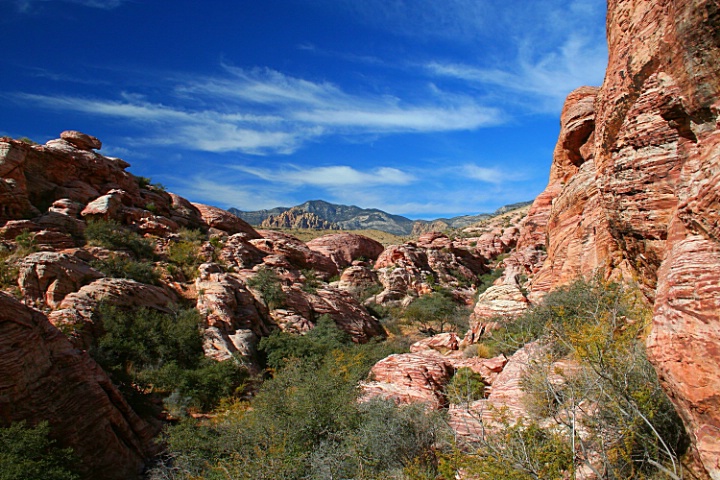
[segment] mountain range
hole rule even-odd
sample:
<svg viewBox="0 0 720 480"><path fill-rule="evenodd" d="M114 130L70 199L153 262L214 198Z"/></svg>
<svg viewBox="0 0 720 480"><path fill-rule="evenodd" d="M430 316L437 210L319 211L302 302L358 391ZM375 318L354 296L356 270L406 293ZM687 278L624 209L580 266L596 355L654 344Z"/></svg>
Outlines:
<svg viewBox="0 0 720 480"><path fill-rule="evenodd" d="M242 211L231 207L229 211L254 226L289 228L303 228L357 230L374 229L398 235L407 235L423 233L429 230L444 230L450 228L462 228L507 211L527 205L532 202L522 202L502 207L493 213L486 213L431 220L412 220L403 216L391 214L378 209L366 209L355 206L334 204L321 200L312 200L293 207L278 207L271 209L252 211Z"/></svg>

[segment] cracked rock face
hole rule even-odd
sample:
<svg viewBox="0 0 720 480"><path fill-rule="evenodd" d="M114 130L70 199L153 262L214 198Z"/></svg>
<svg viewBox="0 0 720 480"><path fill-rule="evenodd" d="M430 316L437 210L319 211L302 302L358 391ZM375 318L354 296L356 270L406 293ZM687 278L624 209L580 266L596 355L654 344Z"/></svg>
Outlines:
<svg viewBox="0 0 720 480"><path fill-rule="evenodd" d="M579 275L591 275L599 269L609 278L636 280L654 309L652 332L647 341L649 355L665 388L684 421L708 476L720 479L720 374L720 334L718 273L720 262L720 8L714 0L682 1L609 0L608 5L609 64L604 82L600 90L578 89L569 96L562 114L561 131L548 186L532 206L512 261L534 271L531 300ZM548 256L539 264L526 259L544 235Z"/></svg>
<svg viewBox="0 0 720 480"><path fill-rule="evenodd" d="M135 477L143 468L144 460L157 451L151 439L159 430L159 426L150 424L138 417L99 366L84 352L76 349L58 329L53 326L43 314L23 305L8 295L0 292L0 367L2 374L0 393L0 424L4 425L19 419L32 419L42 415L42 419L48 421L60 445L73 448L75 454L84 460L79 466L86 478L126 479Z"/></svg>

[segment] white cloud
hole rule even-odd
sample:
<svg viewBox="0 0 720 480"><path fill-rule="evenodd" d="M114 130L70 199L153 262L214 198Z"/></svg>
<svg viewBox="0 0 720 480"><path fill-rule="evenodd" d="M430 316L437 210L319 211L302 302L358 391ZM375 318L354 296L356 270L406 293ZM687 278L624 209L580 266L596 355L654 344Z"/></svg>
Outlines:
<svg viewBox="0 0 720 480"><path fill-rule="evenodd" d="M404 100L396 97L365 94L351 94L328 82L314 82L289 76L270 69L244 70L232 67L226 67L232 74L196 80L186 80L170 90L178 94L162 102L152 101L143 96L125 93L112 100L59 95L54 96L25 93L12 95L14 99L42 107L126 119L143 126L142 135L133 141L138 144L176 145L195 150L214 152L240 152L257 155L272 154L291 154L307 143L324 136L337 134L359 136L367 140L373 135L470 130L500 123L504 118L498 110L480 105L472 98L447 94L436 88L430 88L421 101Z"/></svg>
<svg viewBox="0 0 720 480"><path fill-rule="evenodd" d="M241 189L238 184L225 181L218 181L201 175L197 175L190 178L173 178L173 183L180 186L174 188L175 192L193 202L215 205L224 208L234 207L243 210L252 211L262 209L268 209L292 203L275 188L249 188L244 185Z"/></svg>
<svg viewBox="0 0 720 480"><path fill-rule="evenodd" d="M334 189L339 189L351 186L371 187L381 185L407 185L416 180L414 176L396 168L386 167L381 167L364 172L348 166L331 166L302 168L290 166L286 166L275 170L255 168L243 166L231 167L267 181L288 184L295 186L313 186Z"/></svg>
<svg viewBox="0 0 720 480"><path fill-rule="evenodd" d="M524 46L518 54L517 62L506 70L495 68L485 68L466 64L435 62L430 62L425 65L426 69L433 74L442 77L447 77L465 81L478 88L489 90L498 86L502 91L519 93L530 97L544 99L546 103L539 105L540 109L551 108L554 112L571 91L583 85L601 85L607 62L605 45L590 44L588 39L573 35L556 49L539 56L535 54L532 47Z"/></svg>

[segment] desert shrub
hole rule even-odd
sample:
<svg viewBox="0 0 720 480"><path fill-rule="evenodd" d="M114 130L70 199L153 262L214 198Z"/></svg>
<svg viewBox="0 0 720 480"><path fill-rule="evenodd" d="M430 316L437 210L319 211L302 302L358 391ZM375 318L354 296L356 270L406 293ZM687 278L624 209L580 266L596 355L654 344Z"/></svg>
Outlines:
<svg viewBox="0 0 720 480"><path fill-rule="evenodd" d="M463 316L459 307L451 297L444 292L434 292L417 298L405 309L404 316L409 322L419 325L421 331L431 334L437 333L441 333L449 326L462 328L463 324Z"/></svg>
<svg viewBox="0 0 720 480"><path fill-rule="evenodd" d="M0 288L5 289L12 289L18 287L18 278L19 270L15 263L16 258L13 256L12 251L8 248L0 245Z"/></svg>
<svg viewBox="0 0 720 480"><path fill-rule="evenodd" d="M446 395L449 402L453 404L468 404L480 399L484 398L485 384L481 375L466 367L463 367L458 369L446 387Z"/></svg>
<svg viewBox="0 0 720 480"><path fill-rule="evenodd" d="M28 137L20 137L18 140L29 145L37 145L39 144Z"/></svg>
<svg viewBox="0 0 720 480"><path fill-rule="evenodd" d="M463 358L472 358L476 357L483 358L490 358L493 356L493 352L487 345L483 344L471 344L466 347L463 351Z"/></svg>
<svg viewBox="0 0 720 480"><path fill-rule="evenodd" d="M183 368L174 362L168 362L158 369L153 369L143 372L141 378L163 392L171 392L175 402L182 405L183 409L198 409L202 411L209 411L218 405L222 399L239 396L242 392L249 377L247 370L240 367L238 361L234 359L219 361L205 358L201 358L193 368ZM179 410L177 414L182 415L183 411Z"/></svg>
<svg viewBox="0 0 720 480"><path fill-rule="evenodd" d="M295 335L277 330L267 337L262 338L257 349L266 354L267 360L267 365L274 369L282 369L290 359L300 359L307 363L316 363L321 360L333 350L341 349L352 344L352 340L348 334L338 328L330 315L322 315L318 319L314 328L304 335Z"/></svg>
<svg viewBox="0 0 720 480"><path fill-rule="evenodd" d="M281 280L278 276L272 269L263 267L257 271L257 273L247 281L248 286L259 291L262 299L271 310L281 307L285 301L285 294L282 288L282 284Z"/></svg>
<svg viewBox="0 0 720 480"><path fill-rule="evenodd" d="M38 250L37 245L35 239L35 234L26 230L20 234L16 236L14 240L15 240L17 247L14 253L16 257L24 257Z"/></svg>
<svg viewBox="0 0 720 480"><path fill-rule="evenodd" d="M542 428L533 422L527 423L522 421L512 424L505 418L504 427L487 434L482 444L482 448L470 454L458 452L453 456L444 456L440 469L445 474L445 478L454 478L454 473L461 469L466 475L479 480L495 480L499 479L516 480L557 479L568 478L566 473L572 471L573 455L569 443L566 438L546 428Z"/></svg>
<svg viewBox="0 0 720 480"><path fill-rule="evenodd" d="M307 293L314 294L318 291L317 290L321 283L317 275L317 272L313 270L302 270L302 275L306 278L302 284L302 290Z"/></svg>
<svg viewBox="0 0 720 480"><path fill-rule="evenodd" d="M205 359L202 346L202 335L199 328L201 317L195 309L167 313L147 308L127 309L102 303L98 310L103 332L90 353L128 395L142 405L143 397L137 393L152 389L162 394L176 393L186 399L189 406L207 410L217 404L222 396L232 395L248 376L245 371L234 359L220 363Z"/></svg>
<svg viewBox="0 0 720 480"><path fill-rule="evenodd" d="M152 181L149 177L139 176L134 176L135 180L139 188L143 189L148 187L152 182Z"/></svg>
<svg viewBox="0 0 720 480"><path fill-rule="evenodd" d="M297 479L312 478L353 478L358 479L405 478L404 471L418 465L435 474L436 454L441 447L440 439L447 428L437 412L427 412L419 407L400 407L389 401L377 400L364 404L357 402L358 390L355 383L366 373L366 366L359 366L358 357L351 351L335 350L318 362L292 361L262 385L250 408L223 415L212 423L184 422L167 430L167 441L173 462L156 468L149 478L233 478L244 479L267 478Z"/></svg>
<svg viewBox="0 0 720 480"><path fill-rule="evenodd" d="M105 220L99 219L88 221L85 233L85 237L89 244L104 247L109 249L126 250L133 253L137 258L144 259L152 259L154 250L153 243L149 240L144 238L113 220Z"/></svg>
<svg viewBox="0 0 720 480"><path fill-rule="evenodd" d="M485 292L488 288L494 284L495 280L501 277L504 271L504 268L495 268L489 272L482 275L478 277L477 295L479 295Z"/></svg>
<svg viewBox="0 0 720 480"><path fill-rule="evenodd" d="M80 478L74 467L78 463L70 448L59 448L54 440L49 438L50 428L47 422L42 422L33 427L28 426L25 422L18 422L4 428L0 428L0 480L75 480Z"/></svg>
<svg viewBox="0 0 720 480"><path fill-rule="evenodd" d="M551 417L558 422L579 461L585 461L588 452L596 452L593 464L586 462L587 467L596 469L600 478L647 479L660 470L678 476L678 458L686 449L688 440L681 421L661 388L655 371L645 356L644 341L651 314L638 290L597 278L590 281L577 281L546 296L540 305L494 332L489 343L495 349L510 353L522 344L538 339L543 353L537 357L523 379L522 385L527 394L525 402L528 412L539 419ZM593 405L593 413L583 415L582 424L586 433L581 437L577 432L576 417L587 404ZM571 359L578 366L564 371L554 364L559 359Z"/></svg>
<svg viewBox="0 0 720 480"><path fill-rule="evenodd" d="M200 248L205 236L203 233L198 230L181 229L179 233L180 237L179 240L174 241L169 244L167 250L168 261L177 268L181 270L186 278L191 279L197 276L197 268L203 261L200 255Z"/></svg>
<svg viewBox="0 0 720 480"><path fill-rule="evenodd" d="M106 258L92 261L91 266L105 274L107 277L130 279L146 284L157 285L159 282L159 275L153 264L149 262L136 261L123 255L111 255Z"/></svg>

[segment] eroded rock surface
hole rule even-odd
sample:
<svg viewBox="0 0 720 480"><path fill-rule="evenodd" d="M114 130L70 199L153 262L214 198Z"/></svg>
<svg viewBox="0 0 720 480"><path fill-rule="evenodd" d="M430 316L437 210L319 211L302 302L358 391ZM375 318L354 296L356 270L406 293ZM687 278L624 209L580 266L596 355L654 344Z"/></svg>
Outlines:
<svg viewBox="0 0 720 480"><path fill-rule="evenodd" d="M78 465L86 478L99 478L123 480L136 477L142 470L145 459L157 452L151 438L159 431L159 426L149 424L138 417L102 370L87 354L76 349L58 329L54 327L42 313L24 306L7 294L0 292L0 369L2 373L0 380L0 425L5 426L22 419L34 424L38 418L49 422L53 438L63 447L72 447L74 452L83 461Z"/></svg>

